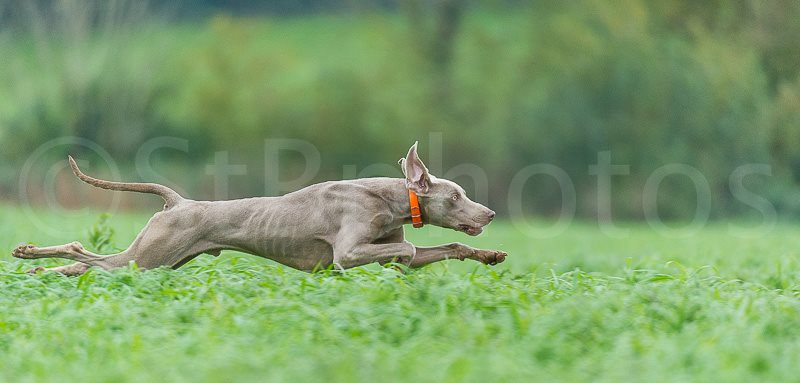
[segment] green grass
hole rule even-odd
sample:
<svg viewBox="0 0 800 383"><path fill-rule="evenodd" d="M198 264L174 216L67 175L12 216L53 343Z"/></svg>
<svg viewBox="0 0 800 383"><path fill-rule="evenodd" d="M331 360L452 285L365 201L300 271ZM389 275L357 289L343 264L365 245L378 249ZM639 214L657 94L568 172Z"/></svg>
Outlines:
<svg viewBox="0 0 800 383"><path fill-rule="evenodd" d="M563 235L548 239L529 238L508 223L498 222L481 237L469 238L457 233L425 228L411 234L416 243L431 244L457 240L476 246L502 248L511 254L507 262L495 268L464 262L443 263L403 275L391 269L372 267L351 270L342 276L301 273L255 257L229 253L217 259L204 255L180 270L92 272L78 279L51 275L30 276L20 272L35 264L55 264L51 261L17 261L4 254L0 260L0 382L73 381L445 381L782 381L796 379L796 363L800 350L800 315L797 226L781 225L768 232L745 230L750 237L732 236L726 224L715 224L683 240L663 237L644 225L628 225L629 237L615 240L600 233L593 223L574 224ZM21 208L1 207L0 244L8 252L20 240L49 245L78 239L88 242L87 230L97 219L98 213L36 212L47 226L36 226ZM119 214L110 219L118 246L126 246L148 218L148 214Z"/></svg>

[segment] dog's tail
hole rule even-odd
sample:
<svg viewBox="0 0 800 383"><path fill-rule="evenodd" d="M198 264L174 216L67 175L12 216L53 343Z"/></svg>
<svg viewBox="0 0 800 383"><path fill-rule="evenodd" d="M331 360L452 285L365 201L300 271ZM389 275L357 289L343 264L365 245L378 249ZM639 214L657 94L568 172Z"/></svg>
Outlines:
<svg viewBox="0 0 800 383"><path fill-rule="evenodd" d="M88 176L81 171L72 156L68 156L68 160L73 172L79 179L93 186L104 189L118 191L128 191L142 193L156 194L162 197L166 202L165 209L171 208L184 200L178 193L168 187L159 184L149 183L132 183L105 181Z"/></svg>

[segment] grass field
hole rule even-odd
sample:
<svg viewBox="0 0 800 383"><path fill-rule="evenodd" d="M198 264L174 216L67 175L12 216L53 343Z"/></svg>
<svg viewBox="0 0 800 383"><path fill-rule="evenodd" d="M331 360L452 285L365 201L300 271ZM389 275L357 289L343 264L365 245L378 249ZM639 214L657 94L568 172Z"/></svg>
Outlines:
<svg viewBox="0 0 800 383"><path fill-rule="evenodd" d="M77 279L51 275L30 276L21 272L36 263L0 255L0 382L80 381L360 381L481 382L562 381L794 381L800 353L799 227L782 224L767 232L751 229L731 233L727 224L713 224L696 235L684 239L667 238L652 231L647 225L629 225L627 238L613 239L602 234L593 223L574 224L562 235L548 239L529 238L509 223L497 222L479 238L429 228L410 234L421 245L457 240L476 246L504 249L511 254L506 263L494 268L456 260L404 274L374 266L350 271L343 275L304 274L255 257L229 253L217 259L204 255L180 270L93 272ZM79 239L88 244L87 233L99 212L35 212L42 220L37 226L21 208L1 207L0 244L6 255L20 240L47 245ZM149 217L145 214L118 214L111 219L117 246L125 247Z"/></svg>

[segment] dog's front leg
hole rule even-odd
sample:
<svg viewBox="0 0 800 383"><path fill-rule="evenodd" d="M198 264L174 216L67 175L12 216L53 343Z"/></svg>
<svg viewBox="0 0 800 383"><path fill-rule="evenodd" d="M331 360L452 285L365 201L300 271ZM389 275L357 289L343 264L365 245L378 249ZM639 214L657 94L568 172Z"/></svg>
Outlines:
<svg viewBox="0 0 800 383"><path fill-rule="evenodd" d="M339 268L346 269L373 263L385 264L391 262L396 262L408 265L411 263L415 253L415 248L410 242L404 242L384 244L358 244L350 246L339 246L334 249L334 265Z"/></svg>
<svg viewBox="0 0 800 383"><path fill-rule="evenodd" d="M460 243L453 243L434 247L416 247L415 255L411 262L410 267L415 268L421 267L436 262L452 259L457 259L461 260L470 259L490 265L495 265L504 261L507 256L507 253L495 250L490 250L476 249Z"/></svg>

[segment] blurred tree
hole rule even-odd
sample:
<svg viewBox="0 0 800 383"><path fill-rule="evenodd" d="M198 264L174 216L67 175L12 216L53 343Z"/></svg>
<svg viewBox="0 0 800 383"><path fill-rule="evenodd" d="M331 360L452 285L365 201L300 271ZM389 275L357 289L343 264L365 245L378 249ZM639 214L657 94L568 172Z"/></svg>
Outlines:
<svg viewBox="0 0 800 383"><path fill-rule="evenodd" d="M454 52L463 17L467 4L465 0L440 0L432 2L421 0L408 0L403 3L421 52L431 67L433 78L433 99L437 104L449 107L454 59Z"/></svg>
<svg viewBox="0 0 800 383"><path fill-rule="evenodd" d="M769 78L771 86L775 94L779 94L780 83L791 82L796 81L800 68L798 60L800 56L800 31L800 2L791 0L779 0L766 2L754 0L748 2L752 10L752 16L745 21L749 27L747 33L755 45L761 52L765 70Z"/></svg>
<svg viewBox="0 0 800 383"><path fill-rule="evenodd" d="M131 156L137 145L145 139L153 122L151 109L160 90L155 78L163 61L158 51L162 45L156 41L143 43L158 26L158 19L150 17L151 11L146 4L135 1L119 1L113 2L64 0L22 2L10 8L16 19L10 33L19 34L20 43L4 45L5 72L14 78L8 84L8 89L15 101L15 106L5 118L6 127L15 137L19 145L9 148L11 155L20 155L30 148L38 146L43 138L67 135L82 137L101 144L108 150Z"/></svg>

